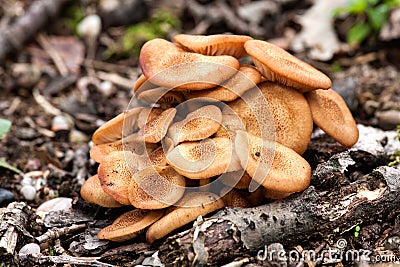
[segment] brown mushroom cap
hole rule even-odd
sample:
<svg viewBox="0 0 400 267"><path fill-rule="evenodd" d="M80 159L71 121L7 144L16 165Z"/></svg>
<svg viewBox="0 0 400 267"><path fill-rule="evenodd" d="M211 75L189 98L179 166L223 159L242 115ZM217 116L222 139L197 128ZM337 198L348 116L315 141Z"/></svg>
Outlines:
<svg viewBox="0 0 400 267"><path fill-rule="evenodd" d="M175 123L171 125L168 131L168 135L176 144L181 142L188 141L195 141L203 139L208 137L214 134L220 128L220 124L222 120L222 113L220 109L216 106L212 105L208 105L200 108L188 114L185 119Z"/></svg>
<svg viewBox="0 0 400 267"><path fill-rule="evenodd" d="M156 143L160 142L167 132L169 127L172 122L174 118L176 113L176 109L174 108L169 108L161 113L159 116L146 123L144 127L139 130L138 135L138 140L142 140L146 142L147 143Z"/></svg>
<svg viewBox="0 0 400 267"><path fill-rule="evenodd" d="M158 104L161 106L166 107L170 107L174 105L176 105L183 102L184 98L182 92L177 91L173 91L167 88L163 87L156 87L158 88L149 89L144 91L137 95L138 100L146 101L147 103Z"/></svg>
<svg viewBox="0 0 400 267"><path fill-rule="evenodd" d="M109 143L100 144L92 147L90 150L90 157L98 163L104 160L105 157L112 152L117 151L122 151L123 149L123 144L122 140L118 140L113 142Z"/></svg>
<svg viewBox="0 0 400 267"><path fill-rule="evenodd" d="M163 237L175 230L195 220L199 216L204 216L209 213L215 211L224 207L223 201L216 195L212 193L206 192L192 192L184 195L180 201L175 205L177 206L155 223L148 229L146 234L146 238L149 243L153 243L154 241Z"/></svg>
<svg viewBox="0 0 400 267"><path fill-rule="evenodd" d="M332 86L331 81L326 75L277 46L265 41L255 40L251 40L246 42L244 46L247 52L252 58L256 66L263 76L265 76L268 80L286 85L294 88L302 92L306 92L318 89L328 89Z"/></svg>
<svg viewBox="0 0 400 267"><path fill-rule="evenodd" d="M165 40L157 38L147 42L143 46L140 53L139 61L143 74L154 84L165 87L170 88L178 87L193 90L201 90L213 87L220 84L235 74L239 67L239 63L236 58L229 56L207 56L199 54L187 52L184 50Z"/></svg>
<svg viewBox="0 0 400 267"><path fill-rule="evenodd" d="M124 112L118 115L101 126L95 131L92 137L92 142L96 145L113 142L122 139L123 135L127 135L136 131L137 127L136 123L137 117L142 108L141 107L137 107ZM129 133L123 133L123 129L130 129L133 131Z"/></svg>
<svg viewBox="0 0 400 267"><path fill-rule="evenodd" d="M236 99L243 94L248 90L252 88L261 81L261 76L257 69L252 66L243 64L235 75L221 85L211 89L204 90L191 92L188 96L190 98L204 97L211 98L221 101L232 101Z"/></svg>
<svg viewBox="0 0 400 267"><path fill-rule="evenodd" d="M161 114L164 110L160 108L156 107L144 107L140 113L139 114L137 120L137 124L139 128L140 129L144 127L146 123L150 122L151 121L161 115Z"/></svg>
<svg viewBox="0 0 400 267"><path fill-rule="evenodd" d="M131 205L128 197L128 188L131 182L133 174L138 171L137 160L138 156L130 151L115 151L108 155L100 164L98 170L98 176L102 187L105 192L110 195L116 200L122 204Z"/></svg>
<svg viewBox="0 0 400 267"><path fill-rule="evenodd" d="M239 207L246 208L251 206L251 205L240 193L237 189L226 186L221 189L220 194L222 197L222 199L225 204L225 206L229 207Z"/></svg>
<svg viewBox="0 0 400 267"><path fill-rule="evenodd" d="M309 185L311 176L311 168L307 161L294 151L278 143L267 141L255 136L242 131L238 131L235 141L237 154L243 167L253 179L267 189L284 193L291 193L301 191L305 189Z"/></svg>
<svg viewBox="0 0 400 267"><path fill-rule="evenodd" d="M217 137L198 141L181 143L167 154L167 162L179 173L188 178L195 179L203 179L212 177L230 171L235 171L241 169L240 163L235 161L233 155L234 154L232 142L227 138L221 138Z"/></svg>
<svg viewBox="0 0 400 267"><path fill-rule="evenodd" d="M185 191L185 178L179 174L172 168L169 166L155 169L152 165L136 173L131 181L129 188L129 201L134 206L141 209L162 209L176 203L183 195Z"/></svg>
<svg viewBox="0 0 400 267"><path fill-rule="evenodd" d="M351 147L358 141L359 133L356 123L350 111L342 97L330 88L329 90L317 90L306 94L306 97L310 106L314 122L325 132L345 147Z"/></svg>
<svg viewBox="0 0 400 267"><path fill-rule="evenodd" d="M244 43L249 40L254 39L250 37L242 35L229 35L223 34L211 35L207 36L199 35L177 34L173 39L177 43L185 49L189 51L211 56L224 55L228 55L232 56L236 58L240 58L246 55L246 52L244 48Z"/></svg>
<svg viewBox="0 0 400 267"><path fill-rule="evenodd" d="M88 202L96 204L103 207L111 208L123 206L112 197L106 193L104 191L102 188L97 174L96 174L85 181L81 188L80 193L83 199Z"/></svg>
<svg viewBox="0 0 400 267"><path fill-rule="evenodd" d="M120 216L110 225L101 230L98 234L98 239L105 239L113 241L120 242L134 238L140 234L149 226L159 219L163 215L163 211L159 210L151 211L147 211L136 209L125 213Z"/></svg>
<svg viewBox="0 0 400 267"><path fill-rule="evenodd" d="M223 175L220 177L220 181L224 184L230 187L234 187L240 189L244 189L248 188L252 179L252 178L247 172L242 169L242 170L237 171L233 172L228 172ZM240 174L240 179L239 177Z"/></svg>
<svg viewBox="0 0 400 267"><path fill-rule="evenodd" d="M275 137L277 142L286 146L294 150L300 154L304 153L310 141L313 127L313 123L310 108L304 96L298 91L288 87L269 82L264 82L257 85L268 104L264 109L268 108L272 115L275 128ZM248 106L241 98L229 104L229 105L246 124L247 131L261 138L261 127L262 121L258 119L252 111L250 105L255 102L257 95L250 91L246 96L251 100Z"/></svg>

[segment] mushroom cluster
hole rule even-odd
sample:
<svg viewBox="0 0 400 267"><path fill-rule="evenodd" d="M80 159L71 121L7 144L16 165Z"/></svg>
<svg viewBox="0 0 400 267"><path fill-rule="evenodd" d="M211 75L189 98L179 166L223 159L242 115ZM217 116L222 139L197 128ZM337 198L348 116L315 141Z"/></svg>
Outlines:
<svg viewBox="0 0 400 267"><path fill-rule="evenodd" d="M165 236L176 229L196 219L225 206L247 207L261 204L265 198L278 199L303 190L310 184L311 167L301 155L306 149L311 138L314 123L345 147L352 147L358 141L358 131L354 120L344 101L331 87L331 80L324 74L275 45L246 36L230 35L199 36L180 34L174 37L174 43L161 39L155 39L145 43L141 50L139 61L143 73L136 82L132 107L104 124L93 135L90 157L99 163L98 174L88 179L81 188L81 195L86 201L110 208L131 205L136 208L117 218L113 224L101 230L98 234L99 239L122 241L133 238L146 230L146 239L150 243ZM249 55L255 66L240 63L239 59Z"/></svg>

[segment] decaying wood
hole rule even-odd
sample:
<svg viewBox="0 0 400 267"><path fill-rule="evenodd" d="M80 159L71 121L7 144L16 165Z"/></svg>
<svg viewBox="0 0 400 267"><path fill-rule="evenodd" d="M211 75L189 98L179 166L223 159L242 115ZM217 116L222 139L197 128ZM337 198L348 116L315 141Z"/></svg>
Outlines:
<svg viewBox="0 0 400 267"><path fill-rule="evenodd" d="M20 49L24 43L35 35L38 30L45 26L49 18L53 18L59 11L64 4L71 0L37 0L39 1L34 1L24 15L18 18L14 24L10 25L7 29L3 29L0 33L0 63L4 60L7 55L15 50Z"/></svg>
<svg viewBox="0 0 400 267"><path fill-rule="evenodd" d="M61 228L53 228L48 230L47 232L40 236L36 237L36 240L40 243L48 242L48 241L52 240L57 239L62 236L78 230L84 229L87 226L84 224L80 224L78 225L74 225Z"/></svg>
<svg viewBox="0 0 400 267"><path fill-rule="evenodd" d="M242 255L247 252L254 253L265 245L276 242L284 244L293 244L306 239L313 233L335 233L339 235L358 224L375 222L381 218L390 218L395 213L399 213L400 197L400 170L382 165L369 174L344 187L338 187L328 191L318 191L312 186L302 193L284 200L253 208L244 209L234 208L226 208L207 220L198 222L193 228L168 238L160 248L159 256L162 262L169 266L217 266L230 261L238 255ZM352 160L348 152L343 152L341 160L348 160L350 167Z"/></svg>
<svg viewBox="0 0 400 267"><path fill-rule="evenodd" d="M20 245L24 243L30 242L33 240L33 236L29 233L27 229L31 221L33 214L30 207L26 203L20 202L13 202L6 207L0 210L0 258L12 262L14 257L17 244Z"/></svg>

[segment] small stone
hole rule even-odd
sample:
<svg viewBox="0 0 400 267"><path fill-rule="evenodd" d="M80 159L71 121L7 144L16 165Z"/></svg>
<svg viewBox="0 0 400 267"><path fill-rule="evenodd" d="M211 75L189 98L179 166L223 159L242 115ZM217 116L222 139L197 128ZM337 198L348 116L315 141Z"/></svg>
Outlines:
<svg viewBox="0 0 400 267"><path fill-rule="evenodd" d="M28 243L20 249L19 253L19 257L22 259L26 258L29 255L36 255L40 254L40 246L38 244L34 243Z"/></svg>
<svg viewBox="0 0 400 267"><path fill-rule="evenodd" d="M80 36L88 38L93 39L97 38L101 30L101 20L99 16L95 14L86 17L78 24L77 29L78 32Z"/></svg>
<svg viewBox="0 0 400 267"><path fill-rule="evenodd" d="M0 189L0 207L4 207L8 204L14 201L14 195L11 191L1 188Z"/></svg>
<svg viewBox="0 0 400 267"><path fill-rule="evenodd" d="M338 93L345 100L346 104L352 112L353 110L354 112L356 105L355 101L356 97L356 91L357 85L354 79L350 77L346 77L342 80L337 79L333 81L332 89Z"/></svg>
<svg viewBox="0 0 400 267"><path fill-rule="evenodd" d="M103 81L98 88L98 89L102 94L104 97L108 97L114 93L115 93L116 89L113 84L109 81Z"/></svg>
<svg viewBox="0 0 400 267"><path fill-rule="evenodd" d="M36 193L36 189L31 185L24 185L21 189L20 191L23 196L26 200L33 201L35 199Z"/></svg>
<svg viewBox="0 0 400 267"><path fill-rule="evenodd" d="M55 132L63 130L69 131L71 128L71 126L67 119L64 116L58 115L53 118L52 123L51 130Z"/></svg>
<svg viewBox="0 0 400 267"><path fill-rule="evenodd" d="M400 125L400 111L398 110L385 110L387 111L382 111L376 112L375 116L378 118L378 123L379 127L385 130L391 130L395 128L396 128L397 125Z"/></svg>

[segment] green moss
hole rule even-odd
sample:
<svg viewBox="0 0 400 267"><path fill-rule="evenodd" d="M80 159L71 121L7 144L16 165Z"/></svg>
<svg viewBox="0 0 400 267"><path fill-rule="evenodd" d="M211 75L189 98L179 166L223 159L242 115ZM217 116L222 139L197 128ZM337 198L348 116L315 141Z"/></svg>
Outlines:
<svg viewBox="0 0 400 267"><path fill-rule="evenodd" d="M139 54L140 48L145 42L155 38L165 38L170 30L177 30L181 27L179 19L172 14L168 12L160 12L154 14L148 21L140 23L127 27L123 35L119 41L113 46L108 48L104 55L108 58L112 56L122 57L127 56L138 56Z"/></svg>
<svg viewBox="0 0 400 267"><path fill-rule="evenodd" d="M78 36L77 29L77 27L79 23L85 16L84 10L78 5L72 5L68 7L65 13L64 25L69 29L77 36Z"/></svg>

